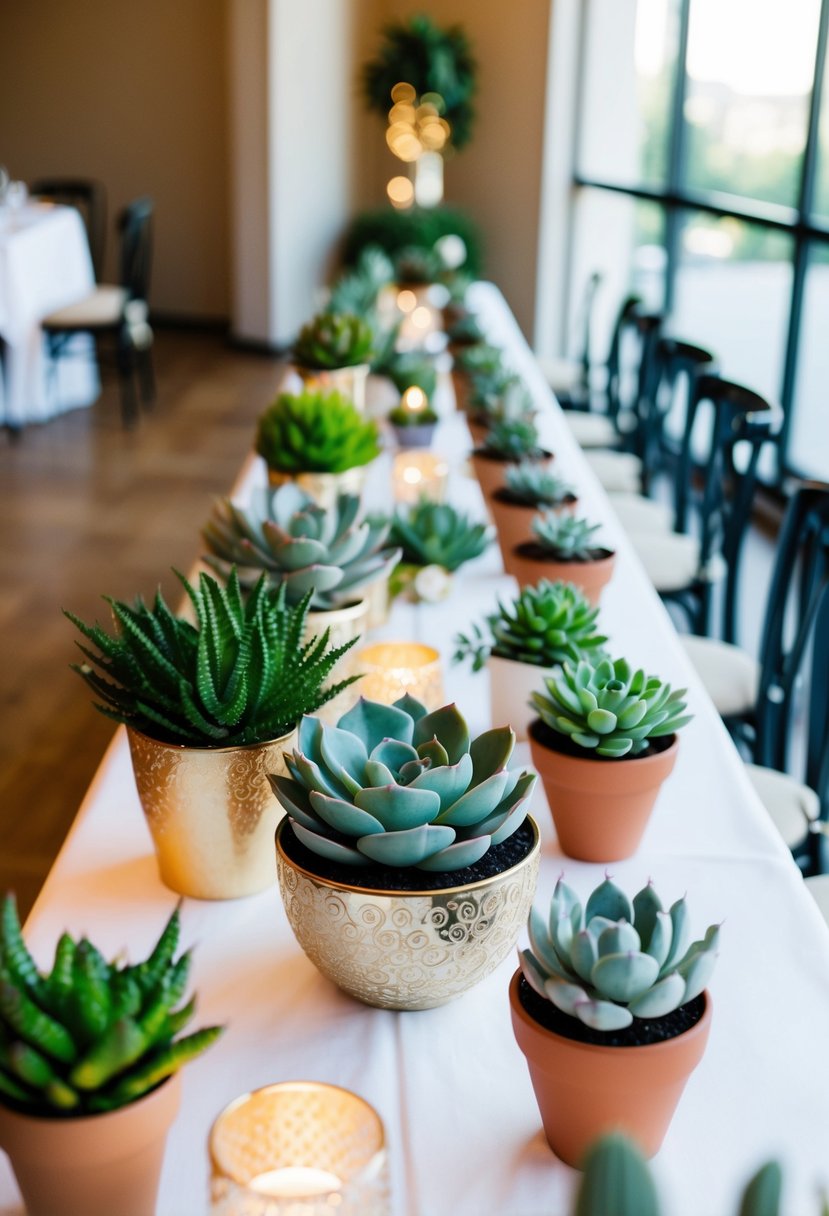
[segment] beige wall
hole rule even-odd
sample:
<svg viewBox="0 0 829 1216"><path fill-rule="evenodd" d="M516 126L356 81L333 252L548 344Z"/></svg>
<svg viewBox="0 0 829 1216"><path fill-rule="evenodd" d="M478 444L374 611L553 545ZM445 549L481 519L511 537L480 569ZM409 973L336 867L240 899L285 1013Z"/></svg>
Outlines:
<svg viewBox="0 0 829 1216"><path fill-rule="evenodd" d="M109 194L108 276L114 275L115 242L112 225L116 211L137 194L148 193L156 200L155 253L151 302L155 309L207 317L228 315L228 155L224 0L2 0L0 22L0 158L14 176L28 181L42 175L73 174L99 177Z"/></svg>

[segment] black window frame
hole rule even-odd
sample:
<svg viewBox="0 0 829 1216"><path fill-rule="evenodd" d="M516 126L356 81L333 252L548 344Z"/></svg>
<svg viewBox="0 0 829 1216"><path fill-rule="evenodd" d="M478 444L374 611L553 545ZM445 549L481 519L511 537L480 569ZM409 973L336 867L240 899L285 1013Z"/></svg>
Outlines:
<svg viewBox="0 0 829 1216"><path fill-rule="evenodd" d="M792 281L782 374L778 399L783 411L783 424L776 456L777 484L790 477L804 478L808 475L790 464L787 456L792 426L804 295L811 250L817 243L829 247L829 220L814 214L819 144L819 127L829 32L829 0L821 0L812 87L809 101L807 134L800 171L796 206L791 207L718 192L689 188L684 181L688 132L685 109L688 87L687 56L692 0L679 0L679 36L670 110L666 183L664 188L624 184L580 173L581 131L576 130L574 188L603 190L661 206L663 214L663 242L666 254L664 310L669 316L673 305L684 213L694 211L720 218L729 217L788 234L792 239ZM586 0L581 9L579 89L584 89L586 80L587 36L590 0Z"/></svg>

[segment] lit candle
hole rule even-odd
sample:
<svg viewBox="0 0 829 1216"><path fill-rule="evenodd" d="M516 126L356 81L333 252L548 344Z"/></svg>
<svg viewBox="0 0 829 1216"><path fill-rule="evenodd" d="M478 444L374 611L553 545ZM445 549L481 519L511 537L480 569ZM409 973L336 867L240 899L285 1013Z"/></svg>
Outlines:
<svg viewBox="0 0 829 1216"><path fill-rule="evenodd" d="M408 314L414 311L418 305L418 300L416 295L411 289L403 289L399 291L397 298L397 307L403 314Z"/></svg>
<svg viewBox="0 0 829 1216"><path fill-rule="evenodd" d="M358 667L363 673L359 688L362 697L390 705L407 692L431 710L445 703L439 652L431 647L416 642L385 642L364 647L357 655Z"/></svg>
<svg viewBox="0 0 829 1216"><path fill-rule="evenodd" d="M401 451L394 458L392 476L395 501L406 504L416 503L422 496L435 501L441 501L445 495L449 469L445 459L428 451L415 449Z"/></svg>
<svg viewBox="0 0 829 1216"><path fill-rule="evenodd" d="M308 1198L328 1194L342 1189L342 1180L336 1175L322 1169L294 1166L265 1171L250 1180L247 1187L254 1192L274 1198Z"/></svg>
<svg viewBox="0 0 829 1216"><path fill-rule="evenodd" d="M401 408L408 414L416 415L424 411L428 405L428 401L425 392L418 386L412 385L403 392L401 399Z"/></svg>

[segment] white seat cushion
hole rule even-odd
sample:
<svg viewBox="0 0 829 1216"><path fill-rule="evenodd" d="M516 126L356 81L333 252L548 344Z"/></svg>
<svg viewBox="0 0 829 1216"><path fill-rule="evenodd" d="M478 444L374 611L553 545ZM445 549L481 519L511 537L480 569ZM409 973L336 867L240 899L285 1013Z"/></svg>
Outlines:
<svg viewBox="0 0 829 1216"><path fill-rule="evenodd" d="M42 324L47 326L76 328L105 326L117 324L122 316L128 295L124 288L107 285L100 285L87 297L52 313L43 319Z"/></svg>
<svg viewBox="0 0 829 1216"><path fill-rule="evenodd" d="M824 919L829 927L829 874L822 874L805 879L805 885L816 902Z"/></svg>
<svg viewBox="0 0 829 1216"><path fill-rule="evenodd" d="M746 767L750 780L787 846L792 849L801 844L808 832L809 821L817 818L819 813L819 799L815 792L789 774L749 763Z"/></svg>
<svg viewBox="0 0 829 1216"><path fill-rule="evenodd" d="M564 417L574 437L582 448L607 448L615 446L619 439L619 434L610 419L604 414L593 413L570 410L564 412Z"/></svg>
<svg viewBox="0 0 829 1216"><path fill-rule="evenodd" d="M558 395L567 395L580 386L584 368L575 360L557 357L549 357L539 356L538 361L541 371L554 393Z"/></svg>
<svg viewBox="0 0 829 1216"><path fill-rule="evenodd" d="M759 685L760 669L758 661L738 646L708 638L691 635L681 635L680 640L689 658L719 713L724 716L739 715L750 712L756 705Z"/></svg>
<svg viewBox="0 0 829 1216"><path fill-rule="evenodd" d="M585 450L585 459L606 490L613 492L636 494L641 491L641 460L631 453L597 450Z"/></svg>
<svg viewBox="0 0 829 1216"><path fill-rule="evenodd" d="M639 494L624 492L610 492L610 500L617 517L625 530L635 532L647 532L668 533L672 532L673 510L669 505Z"/></svg>
<svg viewBox="0 0 829 1216"><path fill-rule="evenodd" d="M704 571L700 567L700 554L699 543L695 537L673 533L663 535L652 531L630 531L629 536L652 582L659 592L672 592L681 590L701 578L713 583L721 580L726 575L726 564L719 555L715 555Z"/></svg>

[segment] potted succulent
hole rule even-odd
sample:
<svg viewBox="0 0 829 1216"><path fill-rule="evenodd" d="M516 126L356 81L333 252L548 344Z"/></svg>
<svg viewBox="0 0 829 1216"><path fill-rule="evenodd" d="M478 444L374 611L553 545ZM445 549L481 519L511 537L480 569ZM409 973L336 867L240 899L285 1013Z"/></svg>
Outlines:
<svg viewBox="0 0 829 1216"><path fill-rule="evenodd" d="M480 556L492 539L492 530L485 524L477 522L447 503L436 503L424 498L408 508L399 507L391 521L390 542L401 550L401 561L390 577L390 589L392 596L404 593L415 600L436 601L449 594L453 574L465 563Z"/></svg>
<svg viewBox="0 0 829 1216"><path fill-rule="evenodd" d="M507 466L504 475L504 483L490 497L488 505L494 521L505 566L512 550L531 537L533 520L540 510L573 512L578 502L574 489L567 481L559 477L550 467L531 462Z"/></svg>
<svg viewBox="0 0 829 1216"><path fill-rule="evenodd" d="M504 558L505 571L515 577L521 587L531 584L541 577L572 582L580 588L591 602L598 603L603 588L612 576L616 553L595 543L594 536L601 526L570 514L561 514L552 508L537 514L531 523L532 537L509 549Z"/></svg>
<svg viewBox="0 0 829 1216"><path fill-rule="evenodd" d="M506 605L499 599L497 611L487 616L485 630L475 623L470 635L460 634L456 637L455 662L470 658L474 672L486 665L490 679L490 698L493 718L509 722L519 741L525 741L530 720L535 716L530 707L530 693L543 686L544 678L552 675L555 665L597 655L608 638L599 633L596 624L598 609L590 604L579 590L571 585L543 580L537 585L522 589L514 601Z"/></svg>
<svg viewBox="0 0 829 1216"><path fill-rule="evenodd" d="M360 412L365 411L366 383L371 362L374 356L375 331L368 320L353 313L326 311L318 314L302 327L293 347L293 362L306 388L313 390L335 390L351 401Z"/></svg>
<svg viewBox="0 0 829 1216"><path fill-rule="evenodd" d="M138 793L153 838L162 881L181 894L204 899L235 898L262 890L274 881L270 844L277 820L265 774L281 766L284 749L291 744L299 720L334 698L354 677L327 684L333 668L354 642L329 648L327 633L304 641L310 591L296 605L288 605L285 585L270 593L264 573L244 599L236 570L231 568L226 587L202 573L196 589L179 574L189 598L196 625L171 612L159 591L151 607L108 599L117 630L114 636L67 613L89 644L77 643L87 661L73 666L94 692L98 710L126 726Z"/></svg>
<svg viewBox="0 0 829 1216"><path fill-rule="evenodd" d="M453 359L451 374L457 408L466 413L470 393L472 376L479 375L491 378L498 375L508 375L512 374L505 368L501 349L483 340L453 344L450 334L450 349Z"/></svg>
<svg viewBox="0 0 829 1216"><path fill-rule="evenodd" d="M277 487L288 481L295 481L322 506L331 507L339 494L345 492L359 494L364 482L366 467L380 453L380 436L376 422L364 419L353 404L338 393L307 391L299 394L282 393L259 418L255 447L267 464L270 485Z"/></svg>
<svg viewBox="0 0 829 1216"><path fill-rule="evenodd" d="M309 635L328 629L332 644L339 645L360 635L369 625L369 600L365 594L380 581L385 583L401 552L386 545L390 523L377 518L359 520L360 500L355 496L342 493L328 511L319 506L298 486L290 482L274 490L254 490L248 506L237 506L229 499L218 499L202 535L209 552L204 561L226 580L235 565L243 592L249 590L263 572L271 589L285 584L287 603L296 604L311 591L307 628Z"/></svg>
<svg viewBox="0 0 829 1216"><path fill-rule="evenodd" d="M552 458L552 453L541 446L538 431L531 414L506 412L492 420L486 432L482 445L472 451L472 466L485 498L489 500L496 490L502 485L506 470L510 465L521 463L538 463L546 466Z"/></svg>
<svg viewBox="0 0 829 1216"><path fill-rule="evenodd" d="M531 903L538 867L538 833L524 806L534 785L534 775L507 767L516 740L508 727L492 729L471 741L465 720L452 704L429 713L408 694L390 706L362 699L332 728L309 716L300 724L297 748L286 756L288 774L271 777L274 792L286 814L277 832L277 870L288 919L305 953L328 978L357 999L385 1008L421 1009L443 1004L489 974L509 952Z"/></svg>
<svg viewBox="0 0 829 1216"><path fill-rule="evenodd" d="M522 380L508 369L504 368L490 375L479 371L470 377L465 418L472 441L476 448L484 444L492 427L504 419L530 419L534 413L532 401Z"/></svg>
<svg viewBox="0 0 829 1216"><path fill-rule="evenodd" d="M419 385L413 384L403 392L400 404L391 411L388 415L398 446L402 448L425 448L431 445L435 428L439 420L437 415L430 405L428 395Z"/></svg>
<svg viewBox="0 0 829 1216"><path fill-rule="evenodd" d="M693 941L685 898L678 899L667 912L650 882L631 899L607 878L590 895L583 907L577 894L559 878L547 918L533 908L529 920L530 949L521 951L509 993L514 1034L527 1062L548 1143L561 1160L578 1168L589 1146L603 1134L619 1129L631 1137L648 1157L658 1151L686 1083L702 1057L710 1030L711 999L705 990L715 964L720 926L710 925L702 939Z"/></svg>
<svg viewBox="0 0 829 1216"><path fill-rule="evenodd" d="M685 712L684 689L677 690L641 669L633 671L626 660L598 657L573 663L567 660L543 681L547 692L534 691L530 697L539 717L530 724L529 735L533 764L542 779L562 851L571 857L587 861L615 861L636 851L661 786L673 769L678 748L677 732L691 720Z"/></svg>
<svg viewBox="0 0 829 1216"><path fill-rule="evenodd" d="M109 963L90 941L63 934L58 942L51 972L41 974L22 937L14 896L8 894L3 905L0 936L0 1146L9 1155L28 1216L154 1216L166 1136L180 1106L180 1068L208 1048L223 1031L215 1025L180 1036L195 1012L195 998L183 1003L191 952L175 957L179 938L179 914L176 908L146 961L130 965L120 958Z"/></svg>

